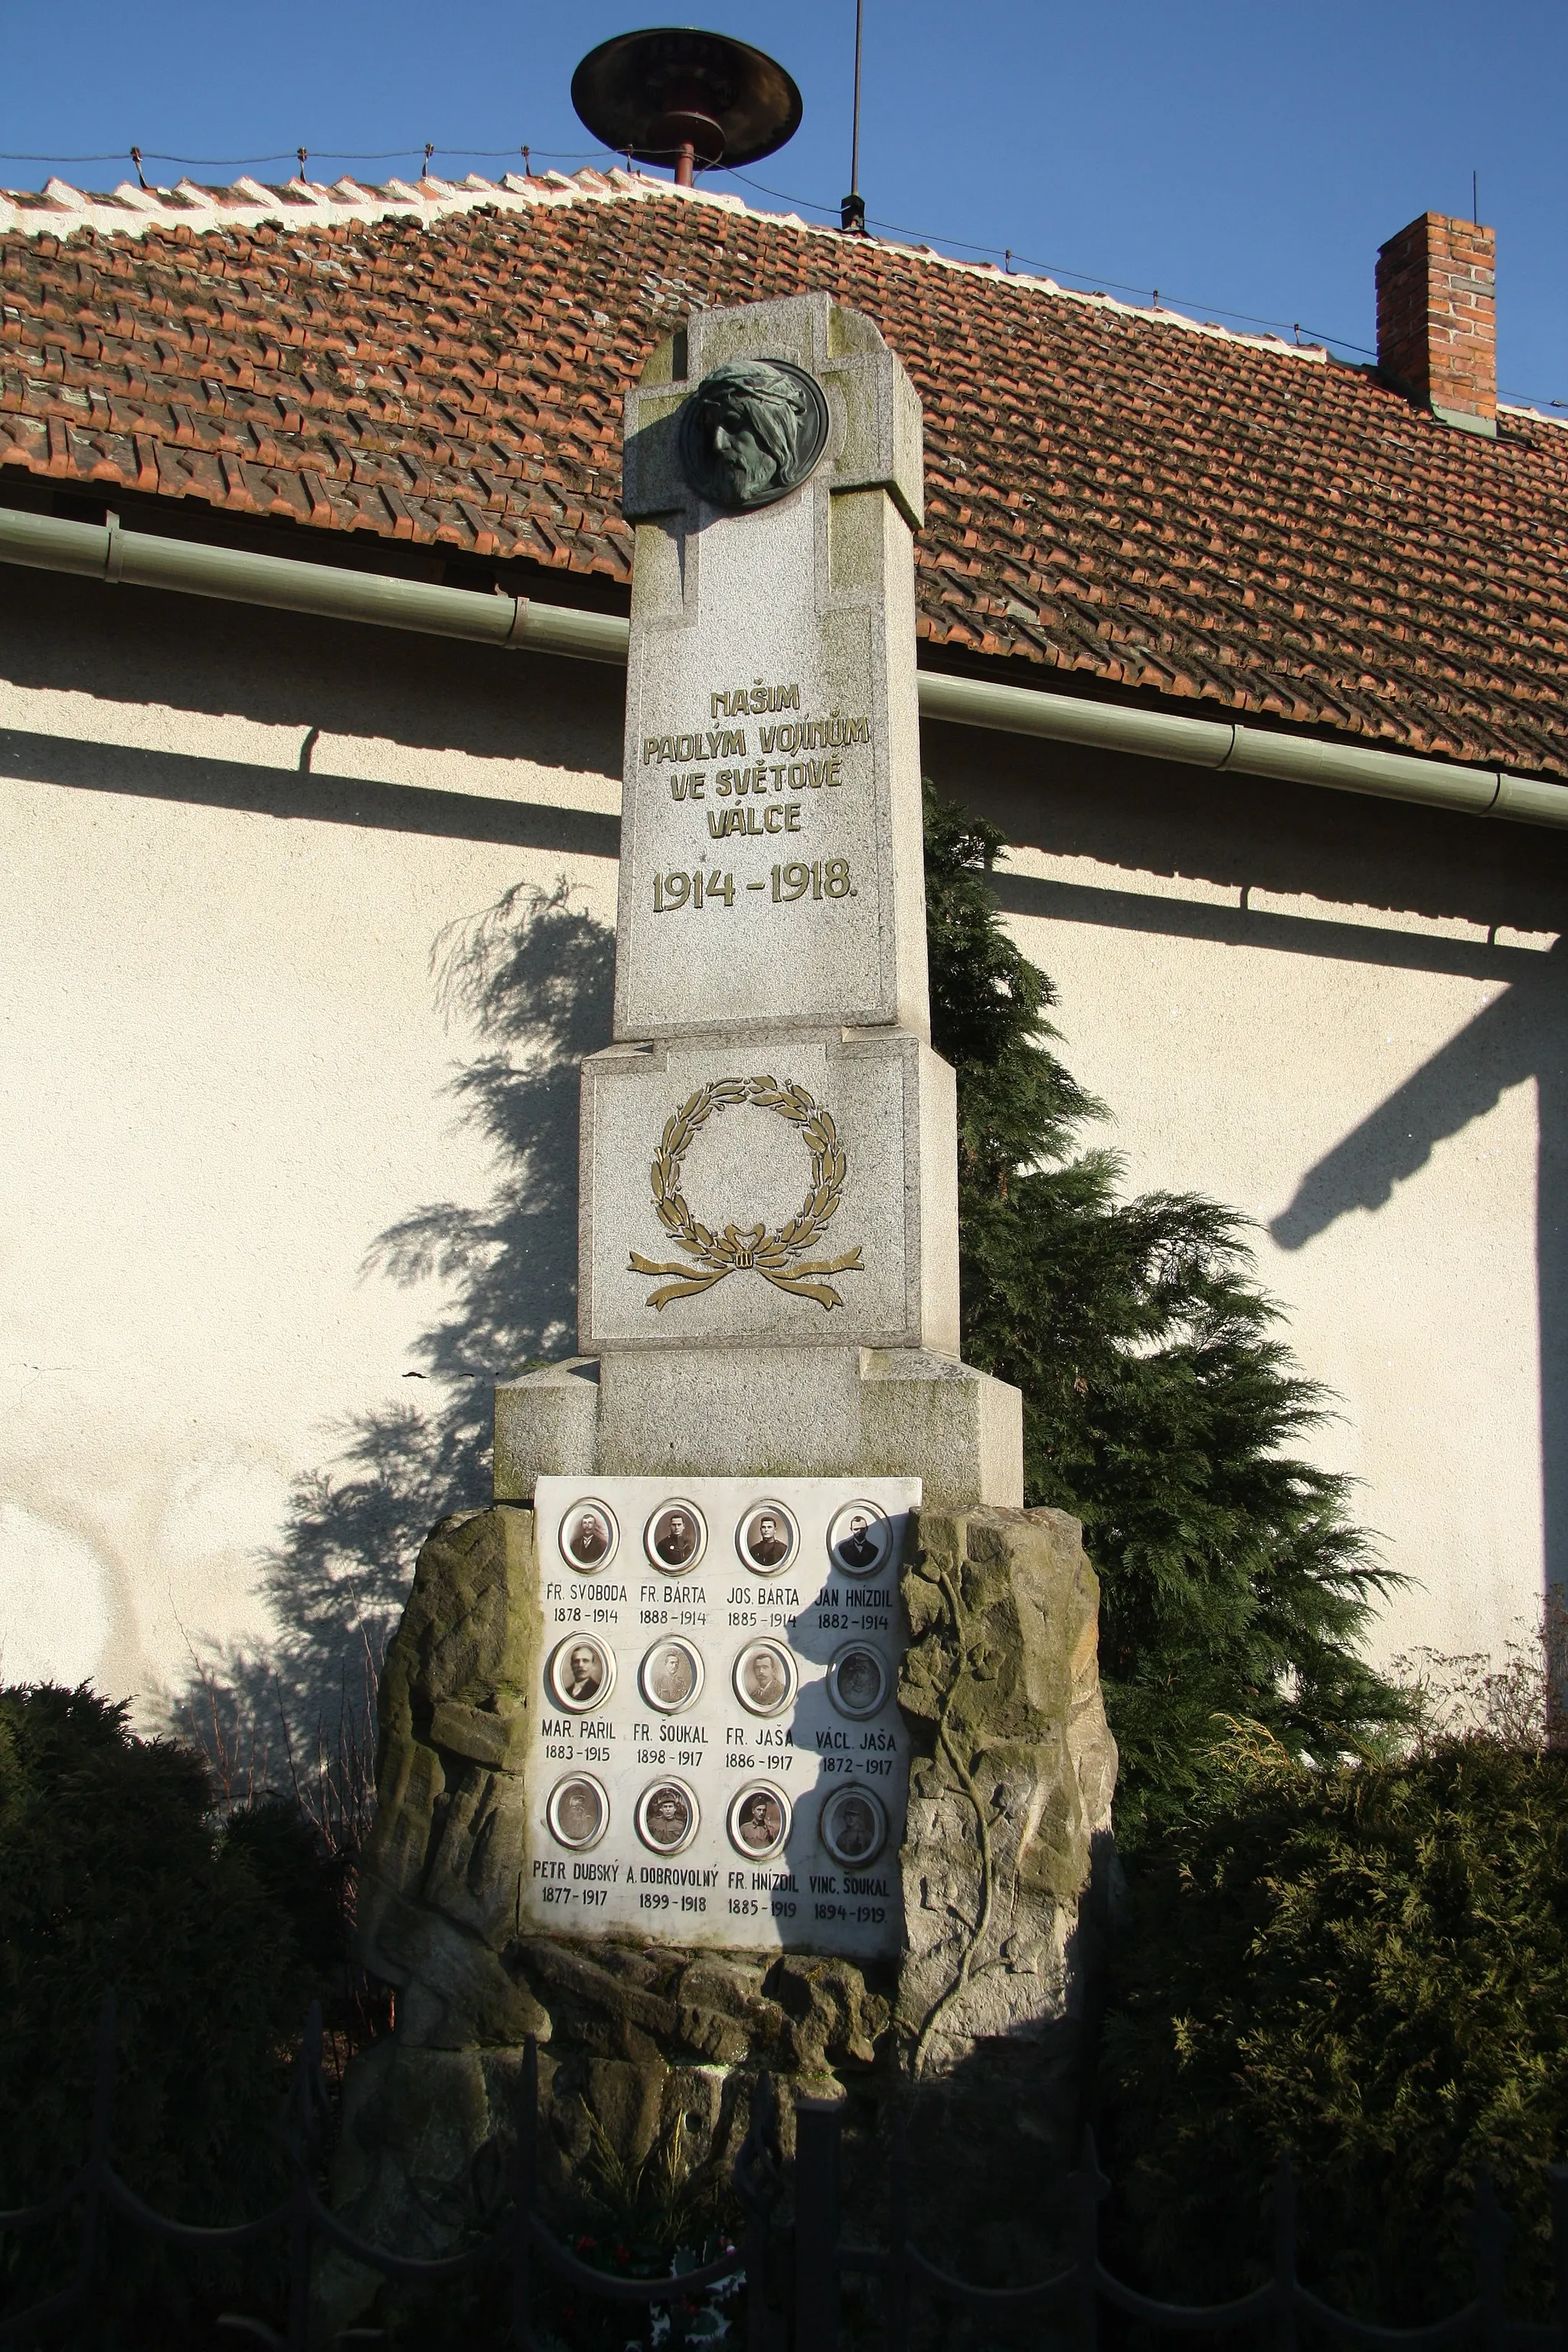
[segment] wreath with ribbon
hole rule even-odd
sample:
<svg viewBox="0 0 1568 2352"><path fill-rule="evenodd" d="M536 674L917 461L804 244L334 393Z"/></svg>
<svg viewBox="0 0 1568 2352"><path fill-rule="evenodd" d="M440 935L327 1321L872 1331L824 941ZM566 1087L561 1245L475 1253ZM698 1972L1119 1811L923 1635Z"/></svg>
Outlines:
<svg viewBox="0 0 1568 2352"><path fill-rule="evenodd" d="M734 1274L752 1272L790 1295L814 1299L826 1310L842 1306L842 1297L826 1276L864 1271L859 1246L834 1259L802 1263L840 1207L847 1161L832 1117L804 1087L764 1076L710 1081L691 1095L667 1121L650 1171L655 1213L673 1241L688 1255L685 1261L658 1263L632 1251L628 1270L641 1275L677 1276L651 1293L646 1303L660 1310L674 1299L704 1293ZM680 1190L682 1160L698 1133L714 1113L744 1103L776 1113L797 1129L812 1153L809 1187L798 1213L775 1232L760 1223L743 1229L731 1223L716 1234L694 1216Z"/></svg>

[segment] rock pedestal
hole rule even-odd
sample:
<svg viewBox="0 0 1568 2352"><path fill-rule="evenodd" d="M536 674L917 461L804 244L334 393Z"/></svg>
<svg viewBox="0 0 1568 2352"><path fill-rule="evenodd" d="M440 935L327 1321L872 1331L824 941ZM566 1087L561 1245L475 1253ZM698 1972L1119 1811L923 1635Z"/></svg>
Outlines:
<svg viewBox="0 0 1568 2352"><path fill-rule="evenodd" d="M1097 1588L1074 1521L1057 1512L985 1508L923 1514L908 1548L901 1591L913 1634L899 1694L915 1744L903 1869L907 1948L899 1958L865 1964L799 1952L691 1949L665 1936L598 1937L519 1932L516 1896L525 1851L523 1758L537 1713L542 1628L532 1511L506 1505L442 1524L427 1540L383 1681L380 1805L360 1874L360 1945L366 1966L398 1988L396 2037L351 2068L336 2186L338 2208L355 2230L406 2251L438 2252L453 2243L455 2196L486 2148L507 2151L515 2137L521 2038L537 2034L554 2175L563 2182L600 2133L634 2165L679 2128L690 2163L729 2159L745 2133L751 2086L763 2065L798 2094L849 2097L864 2168L874 2175L881 2120L914 2095L915 2146L941 2147L929 2242L984 2251L994 2274L1026 2275L1047 2208L1035 2190L1070 2158L1077 2123L1076 2058L1100 1932L1115 1759L1096 1677ZM1021 2204L997 2187L1027 2177L1036 2187Z"/></svg>

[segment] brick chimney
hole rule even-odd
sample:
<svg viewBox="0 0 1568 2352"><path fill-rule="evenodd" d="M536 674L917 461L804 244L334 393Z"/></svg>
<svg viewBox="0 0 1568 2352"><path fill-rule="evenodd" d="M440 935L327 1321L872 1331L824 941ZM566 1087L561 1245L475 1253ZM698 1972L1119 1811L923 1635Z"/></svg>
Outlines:
<svg viewBox="0 0 1568 2352"><path fill-rule="evenodd" d="M1435 416L1447 425L1489 436L1496 434L1495 237L1492 228L1428 212L1416 219L1380 249L1376 273L1378 362L1385 379L1413 398L1425 402Z"/></svg>

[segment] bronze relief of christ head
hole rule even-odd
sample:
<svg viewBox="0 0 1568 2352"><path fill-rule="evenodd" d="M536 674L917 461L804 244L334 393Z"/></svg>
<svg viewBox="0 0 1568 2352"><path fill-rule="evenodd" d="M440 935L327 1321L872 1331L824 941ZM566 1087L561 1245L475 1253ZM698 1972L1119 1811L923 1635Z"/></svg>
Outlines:
<svg viewBox="0 0 1568 2352"><path fill-rule="evenodd" d="M710 505L736 512L768 504L786 495L806 478L821 454L827 436L828 413L824 394L813 376L785 362L737 360L712 370L690 394L680 415L679 435L682 466L692 487Z"/></svg>

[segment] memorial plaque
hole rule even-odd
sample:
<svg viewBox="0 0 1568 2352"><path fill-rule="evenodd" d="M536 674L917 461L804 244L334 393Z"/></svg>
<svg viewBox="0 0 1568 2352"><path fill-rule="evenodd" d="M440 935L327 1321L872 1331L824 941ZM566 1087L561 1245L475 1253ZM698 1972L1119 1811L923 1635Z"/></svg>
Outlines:
<svg viewBox="0 0 1568 2352"><path fill-rule="evenodd" d="M906 1635L898 1580L909 1513L921 1502L918 1479L542 1478L536 1490L545 1633L533 1744L527 1760L530 1846L518 1904L521 1923L580 1933L633 1931L684 1944L775 1947L862 1958L898 1953L903 1934L899 1859L908 1794L909 1738L895 1696Z"/></svg>

